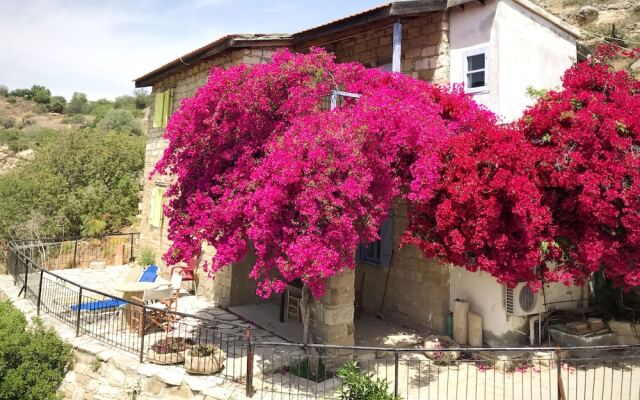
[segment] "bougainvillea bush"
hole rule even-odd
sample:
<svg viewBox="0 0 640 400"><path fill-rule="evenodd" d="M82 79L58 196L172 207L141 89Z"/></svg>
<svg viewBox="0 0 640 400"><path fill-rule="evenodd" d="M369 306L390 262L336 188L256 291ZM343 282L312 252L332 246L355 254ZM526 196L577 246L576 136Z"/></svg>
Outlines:
<svg viewBox="0 0 640 400"><path fill-rule="evenodd" d="M171 264L189 259L201 252L201 241L216 247L216 256L205 265L211 275L224 266L240 261L253 245L257 259L250 276L259 281L258 293L264 297L283 290L288 280L301 279L316 297L323 294L325 280L345 268L353 268L356 245L377 239L379 227L395 198L426 199L432 195L440 164L437 149L450 136L473 131L476 124L495 124L493 115L479 107L459 91L454 92L399 74L392 74L354 64L336 64L331 54L316 49L307 54L294 54L284 50L275 54L271 63L212 70L209 81L190 99L185 100L170 121L166 133L169 145L155 172L173 174L178 178L167 192L171 199L165 214L170 218L169 237L174 243L164 259ZM361 99L348 101L333 112L322 108L322 100L334 89L360 93Z"/></svg>
<svg viewBox="0 0 640 400"><path fill-rule="evenodd" d="M640 83L624 71L616 72L608 64L610 57L637 57L637 52L619 54L603 47L592 59L575 65L564 74L562 90L548 92L511 127L491 127L451 139L441 152L443 165L436 193L427 204L416 208L404 241L420 246L427 256L437 256L453 264L490 273L501 282L511 285L524 281L537 289L542 281L583 282L594 272L601 271L616 283L627 287L640 285L640 96Z"/></svg>
<svg viewBox="0 0 640 400"><path fill-rule="evenodd" d="M556 262L558 268L545 274L548 280L583 281L595 272L602 271L617 284L627 287L640 286L640 82L625 71L616 71L608 65L610 59L618 57L638 59L639 51L619 53L612 47L602 47L594 57L571 68L564 74L562 90L550 92L523 116L518 125L527 139L541 150L537 166L543 197L543 204L551 210L553 218L554 241L549 242L543 258Z"/></svg>
<svg viewBox="0 0 640 400"><path fill-rule="evenodd" d="M640 173L639 154L640 114L639 83L624 72L614 72L605 61L616 55L605 49L589 60L575 65L564 74L562 90L548 92L513 125L499 124L496 117L458 89L443 88L399 74L388 73L352 63L339 64L325 51L314 49L308 54L294 54L283 49L275 54L271 63L212 70L209 80L192 98L184 100L165 131L170 144L154 172L177 176L167 192L171 199L166 209L172 246L164 258L170 265L200 255L202 242L215 246L217 254L204 265L212 276L222 267L241 261L252 246L257 259L249 276L258 281L258 294L264 297L283 290L287 282L300 278L317 298L323 294L326 279L346 268L353 268L356 245L378 239L378 228L396 199L408 202L409 225L402 242L420 247L426 255L472 270L482 270L511 286L524 280L536 289L542 281L581 282L600 269L618 285L640 286ZM360 99L348 99L334 111L321 108L322 99L335 89L361 94ZM622 57L637 57L633 51Z"/></svg>

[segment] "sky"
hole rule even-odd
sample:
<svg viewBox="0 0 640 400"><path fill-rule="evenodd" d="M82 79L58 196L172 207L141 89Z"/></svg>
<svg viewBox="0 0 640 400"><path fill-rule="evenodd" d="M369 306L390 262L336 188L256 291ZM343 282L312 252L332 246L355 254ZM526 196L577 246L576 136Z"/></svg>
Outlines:
<svg viewBox="0 0 640 400"><path fill-rule="evenodd" d="M73 92L85 92L92 101L102 98L112 99L117 96L132 93L134 79L180 56L230 33L290 33L321 24L381 4L383 0L145 0L0 0L0 83L12 89L29 88L34 84L46 86L55 95L62 95L69 99Z"/></svg>

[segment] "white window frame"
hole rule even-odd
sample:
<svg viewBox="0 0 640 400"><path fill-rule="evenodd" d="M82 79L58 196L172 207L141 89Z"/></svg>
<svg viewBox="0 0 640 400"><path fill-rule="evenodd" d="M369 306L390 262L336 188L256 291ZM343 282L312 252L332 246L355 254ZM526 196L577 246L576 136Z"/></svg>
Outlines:
<svg viewBox="0 0 640 400"><path fill-rule="evenodd" d="M465 93L474 94L485 93L489 93L489 84L490 80L489 71L489 53L487 48L478 48L464 52L463 57L464 69L463 67L464 74L463 78L464 86ZM472 88L468 87L468 75L471 73L478 72L483 70L485 77L485 85L477 88ZM468 58L480 54L484 54L485 58L485 62L484 69L481 69L469 71L468 66Z"/></svg>

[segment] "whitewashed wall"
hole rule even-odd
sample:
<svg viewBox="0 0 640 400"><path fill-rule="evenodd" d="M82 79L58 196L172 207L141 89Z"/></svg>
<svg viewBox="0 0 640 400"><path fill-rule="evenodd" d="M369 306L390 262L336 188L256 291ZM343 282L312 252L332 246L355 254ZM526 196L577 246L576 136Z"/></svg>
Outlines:
<svg viewBox="0 0 640 400"><path fill-rule="evenodd" d="M533 103L532 99L525 95L527 86L550 89L559 87L562 74L576 59L576 42L574 37L550 22L512 0L487 0L485 5L478 3L468 3L463 10L456 8L452 9L450 15L450 45L451 57L450 80L452 84L464 82L464 54L473 49L486 48L489 52L489 85L487 92L474 95L474 99L504 118L506 123L519 117L524 109Z"/></svg>
<svg viewBox="0 0 640 400"><path fill-rule="evenodd" d="M453 309L453 300L460 299L470 303L470 311L480 315L483 320L483 332L484 342L492 346L504 346L527 343L529 339L527 317L523 317L508 315L504 307L503 288L491 275L483 272L470 272L464 268L451 266L449 274L450 278L450 309ZM580 305L579 300L586 300L588 287L566 286L561 283L545 284L544 296L547 303L556 303L548 306L548 310L557 309L575 309ZM543 295L540 290L538 295Z"/></svg>
<svg viewBox="0 0 640 400"><path fill-rule="evenodd" d="M467 3L463 9L453 8L450 13L450 83L455 84L464 82L464 55L470 51L485 48L488 52L488 91L472 95L474 99L500 115L506 123L518 118L526 107L534 102L526 94L527 87L552 89L560 86L562 73L576 60L576 42L573 36L513 0L487 0L485 4ZM450 267L450 303L459 298L469 302L471 311L480 314L483 319L485 342L493 346L500 346L528 342L527 317L508 316L503 305L503 289L492 276L479 272L473 273L459 267ZM587 292L578 286L567 287L561 284L547 285L547 302L580 299ZM576 307L578 303L567 303L564 308Z"/></svg>

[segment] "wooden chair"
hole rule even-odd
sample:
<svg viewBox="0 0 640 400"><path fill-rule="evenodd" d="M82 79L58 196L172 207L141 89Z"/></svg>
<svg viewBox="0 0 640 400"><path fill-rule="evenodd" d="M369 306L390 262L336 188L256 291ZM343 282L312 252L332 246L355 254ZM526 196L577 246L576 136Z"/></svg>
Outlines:
<svg viewBox="0 0 640 400"><path fill-rule="evenodd" d="M143 291L143 298L131 297L136 301L143 304L147 307L145 326L145 333L142 329L142 307L135 307L137 316L138 334L145 334L153 328L157 328L169 331L171 328L171 323L177 319L175 315L166 311L177 311L177 306L182 279L181 274L175 273L172 277L170 284L155 289Z"/></svg>
<svg viewBox="0 0 640 400"><path fill-rule="evenodd" d="M301 301L302 293L300 289L294 287L288 286L286 290L286 318L288 319L293 316L299 321L301 321L301 310L300 305Z"/></svg>

